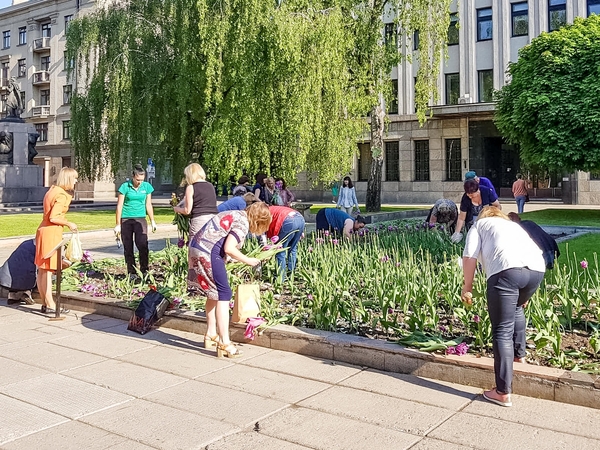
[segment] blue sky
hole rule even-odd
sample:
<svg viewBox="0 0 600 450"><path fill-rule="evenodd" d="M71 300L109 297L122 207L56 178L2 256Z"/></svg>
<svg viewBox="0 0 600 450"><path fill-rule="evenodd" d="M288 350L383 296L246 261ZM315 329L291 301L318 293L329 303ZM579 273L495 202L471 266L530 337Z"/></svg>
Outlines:
<svg viewBox="0 0 600 450"><path fill-rule="evenodd" d="M12 5L12 0L0 0L0 8L4 8Z"/></svg>

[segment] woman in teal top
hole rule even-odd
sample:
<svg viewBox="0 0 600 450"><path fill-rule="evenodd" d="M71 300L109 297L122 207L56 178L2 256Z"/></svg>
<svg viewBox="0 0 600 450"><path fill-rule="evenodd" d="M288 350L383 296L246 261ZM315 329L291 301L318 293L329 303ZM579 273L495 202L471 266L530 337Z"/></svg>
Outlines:
<svg viewBox="0 0 600 450"><path fill-rule="evenodd" d="M149 255L146 214L150 218L153 233L156 229L151 199L151 194L154 190L151 184L145 181L145 172L142 166L138 164L134 168L131 179L122 184L118 191L118 199L116 211L116 224L114 231L116 235L121 235L128 274L136 275L136 265L134 253L134 240L139 252L140 270L144 274L148 271Z"/></svg>

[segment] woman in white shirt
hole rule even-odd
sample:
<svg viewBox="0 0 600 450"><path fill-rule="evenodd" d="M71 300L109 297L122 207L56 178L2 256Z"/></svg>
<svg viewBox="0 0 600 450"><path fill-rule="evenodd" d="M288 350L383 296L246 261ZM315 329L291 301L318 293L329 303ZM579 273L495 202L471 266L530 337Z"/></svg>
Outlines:
<svg viewBox="0 0 600 450"><path fill-rule="evenodd" d="M468 232L463 257L464 285L462 291L463 302L471 303L473 281L478 260L480 261L487 278L487 294L488 310L492 326L494 362L496 387L482 394L486 399L502 406L512 406L510 395L512 387L513 369L513 362L524 362L526 341L525 334L526 323L523 308L540 285L545 273L545 265L541 250L521 227L512 221L496 207L490 206L484 208L475 224Z"/></svg>
<svg viewBox="0 0 600 450"><path fill-rule="evenodd" d="M337 208L340 209L349 215L352 215L353 209L355 206L358 213L360 213L358 202L356 195L355 189L352 182L350 177L346 176L343 180L341 190L340 188L337 204Z"/></svg>

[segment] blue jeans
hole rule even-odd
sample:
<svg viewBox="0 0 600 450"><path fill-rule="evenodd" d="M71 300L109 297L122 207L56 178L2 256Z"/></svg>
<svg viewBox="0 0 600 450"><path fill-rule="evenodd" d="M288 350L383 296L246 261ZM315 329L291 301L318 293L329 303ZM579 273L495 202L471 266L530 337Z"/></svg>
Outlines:
<svg viewBox="0 0 600 450"><path fill-rule="evenodd" d="M297 258L297 246L305 227L305 221L302 215L298 213L295 213L285 219L278 234L279 240L285 250L276 254L276 259L281 277L283 282L285 280L286 270L292 271L295 269Z"/></svg>
<svg viewBox="0 0 600 450"><path fill-rule="evenodd" d="M525 330L526 324L523 306L537 290L544 276L543 272L534 271L526 268L512 268L493 275L487 281L487 294L488 310L492 326L493 347L496 388L499 393L512 393L513 361L515 357L521 358L525 356L526 340Z"/></svg>
<svg viewBox="0 0 600 450"><path fill-rule="evenodd" d="M518 210L518 214L522 214L524 211L524 207L526 196L516 196L515 198Z"/></svg>

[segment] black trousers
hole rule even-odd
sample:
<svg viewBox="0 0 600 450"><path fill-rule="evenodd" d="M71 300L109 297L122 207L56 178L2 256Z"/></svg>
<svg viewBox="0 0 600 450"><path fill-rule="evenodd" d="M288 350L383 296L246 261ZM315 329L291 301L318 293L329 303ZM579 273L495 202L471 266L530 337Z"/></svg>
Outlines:
<svg viewBox="0 0 600 450"><path fill-rule="evenodd" d="M134 241L139 253L140 269L143 274L148 271L149 259L148 238L147 231L147 223L145 218L121 219L121 236L123 244L124 255L127 266L127 270L129 274L136 274L136 264L134 252Z"/></svg>

